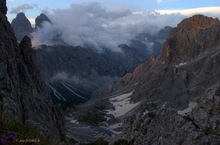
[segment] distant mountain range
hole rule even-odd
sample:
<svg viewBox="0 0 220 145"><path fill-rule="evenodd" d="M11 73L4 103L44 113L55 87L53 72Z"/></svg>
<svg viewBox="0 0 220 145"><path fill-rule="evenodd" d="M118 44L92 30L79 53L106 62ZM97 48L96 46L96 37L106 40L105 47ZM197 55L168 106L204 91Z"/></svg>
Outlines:
<svg viewBox="0 0 220 145"><path fill-rule="evenodd" d="M145 62L150 55L158 56L163 43L165 40L171 28L167 26L154 36L149 34L143 33L131 40L130 44L122 44L118 46L121 50L121 52L110 51L110 49L106 49L101 53L96 51L90 46L85 47L81 46L71 46L64 43L61 39L59 44L49 45L43 45L35 46L34 50L35 49L42 73L45 79L48 83L50 89L55 101L68 106L73 103L77 104L85 101L89 99L92 94L99 88L110 81L112 82L118 79L123 76L127 73L132 71L139 64ZM14 30L17 37L18 41L25 35L32 37L32 32L42 28L44 22L52 23L46 15L42 14L36 18L35 23L36 23L35 30L31 27L30 23L23 13L19 13L16 18L12 21L11 25ZM146 40L152 43L152 47L147 45ZM83 94L77 92L76 90L80 90ZM68 85L74 88L70 89Z"/></svg>

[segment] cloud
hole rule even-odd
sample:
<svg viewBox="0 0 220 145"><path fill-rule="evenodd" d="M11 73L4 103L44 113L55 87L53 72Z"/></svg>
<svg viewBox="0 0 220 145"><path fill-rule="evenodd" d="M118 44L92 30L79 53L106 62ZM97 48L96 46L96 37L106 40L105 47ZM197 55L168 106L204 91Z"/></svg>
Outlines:
<svg viewBox="0 0 220 145"><path fill-rule="evenodd" d="M11 13L17 14L21 12L26 12L24 11L34 9L34 6L27 4L23 4L15 8L12 8L10 12Z"/></svg>
<svg viewBox="0 0 220 145"><path fill-rule="evenodd" d="M158 5L159 4L165 2L173 2L177 0L157 0Z"/></svg>
<svg viewBox="0 0 220 145"><path fill-rule="evenodd" d="M77 46L77 45L84 46L89 46L94 48L98 51L101 51L106 48L110 49L113 51L120 51L117 45L123 44L127 44L131 42L129 41L142 33L149 33L153 35L157 34L160 29L166 26L174 26L182 20L182 16L178 14L161 14L153 11L151 12L131 12L130 10L123 8L119 8L111 10L108 10L99 3L82 3L80 4L72 4L69 8L65 9L59 9L53 10L53 13L49 13L47 14L53 23L53 25L46 23L45 22L44 27L33 34L34 38L34 46L44 43L45 44L51 44L55 34L63 34L59 36L64 42L70 45Z"/></svg>
<svg viewBox="0 0 220 145"><path fill-rule="evenodd" d="M163 1L161 0L157 0L157 3L161 3Z"/></svg>
<svg viewBox="0 0 220 145"><path fill-rule="evenodd" d="M28 18L31 24L31 25L35 25L35 18Z"/></svg>
<svg viewBox="0 0 220 145"><path fill-rule="evenodd" d="M158 5L159 4L163 2L171 1L173 0L157 0Z"/></svg>
<svg viewBox="0 0 220 145"><path fill-rule="evenodd" d="M77 86L79 88L83 88L84 90L91 91L91 92L95 90L96 90L102 86L106 86L113 85L109 82L113 82L117 80L120 80L120 77L118 77L102 76L95 74L94 76L94 74L90 76L86 76L86 77L79 74L70 74L63 72L59 72L54 75L54 76L49 79L49 82L54 82L62 80L64 82L70 83L74 86Z"/></svg>
<svg viewBox="0 0 220 145"><path fill-rule="evenodd" d="M175 14L175 13L177 14L178 13L185 16L191 16L197 14L201 14L213 17L219 17L220 9L220 7L203 7L199 8L187 9L177 10L179 9L175 10L157 10L155 11L161 14Z"/></svg>
<svg viewBox="0 0 220 145"><path fill-rule="evenodd" d="M43 27L39 29L35 30L36 31L31 34L32 36L32 46L36 48L38 48L37 45L44 44L49 45L53 45L57 43L55 42L57 38L56 37L58 34L62 34L62 32L57 25L54 25L48 22L44 22L43 25Z"/></svg>
<svg viewBox="0 0 220 145"><path fill-rule="evenodd" d="M60 72L56 73L52 78L51 76L50 81L63 80L69 80L70 77L67 73L63 72Z"/></svg>

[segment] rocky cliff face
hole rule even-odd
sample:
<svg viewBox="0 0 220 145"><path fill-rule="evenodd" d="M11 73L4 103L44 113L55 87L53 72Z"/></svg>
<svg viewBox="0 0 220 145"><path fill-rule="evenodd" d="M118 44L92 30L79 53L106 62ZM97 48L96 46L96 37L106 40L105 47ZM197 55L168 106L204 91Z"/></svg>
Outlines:
<svg viewBox="0 0 220 145"><path fill-rule="evenodd" d="M135 93L134 98L136 100L144 98L148 98L153 101L158 100L158 104L159 102L163 103L169 100L169 104L173 107L180 107L187 106L188 100L196 97L202 94L202 90L199 89L198 85L202 86L205 88L215 84L217 80L215 79L218 75L218 68L215 67L218 66L218 58L215 57L218 55L220 41L219 32L219 22L214 25L205 26L197 30L189 32L189 31L178 26L172 30L166 42L164 43L161 55L154 61L148 61L143 64L143 72L141 76L134 81L129 83L131 84L135 82L140 84L137 87L137 93ZM204 20L208 17L198 15L191 18L189 20L199 17L199 22L202 16ZM147 89L143 89L144 85ZM159 100L157 96L160 96L160 100Z"/></svg>
<svg viewBox="0 0 220 145"><path fill-rule="evenodd" d="M85 101L89 99L93 92L103 85L109 81L113 81L117 79L135 68L139 64L147 60L146 59L145 55L126 45L121 46L124 52L125 53L119 53L110 51L106 51L102 53L98 53L91 49L84 48L79 46L76 47L64 45L57 45L49 46L43 45L38 47L36 51L41 68L42 71L49 84L53 95L55 90L59 92L61 96L65 98L69 101L64 101L60 102L62 99L56 100L63 104L70 105L73 103L77 104ZM78 94L81 98L78 97L72 93L67 88L63 83L64 83L84 92L84 94L81 93L72 88L71 89ZM54 98L57 98L55 94ZM79 102L75 101L78 100Z"/></svg>
<svg viewBox="0 0 220 145"><path fill-rule="evenodd" d="M65 136L64 132L63 123L64 123L62 118L61 113L53 104L51 99L46 90L44 85L41 80L41 76L36 62L36 56L34 51L31 47L31 41L29 37L25 36L22 40L20 44L18 45L16 38L12 29L5 15L6 11L6 2L2 0L0 2L0 28L1 32L0 37L0 46L1 50L0 57L0 94L1 108L7 119L12 120L16 120L24 123L31 124L40 128L42 132L50 135L54 142L62 140L65 140Z"/></svg>
<svg viewBox="0 0 220 145"><path fill-rule="evenodd" d="M16 18L12 20L12 21L11 25L15 33L17 40L20 42L25 35L30 36L30 33L34 32L33 31L33 29L30 22L26 17L24 13L21 13L17 14Z"/></svg>
<svg viewBox="0 0 220 145"><path fill-rule="evenodd" d="M214 19L200 15L195 15L193 17L183 20L176 28L172 29L168 38L164 44L161 55L155 60L153 59L146 62L136 69L139 75L131 79L128 78L135 75L127 75L121 82L125 86L118 88L110 88L113 90L124 90L121 88L134 90L130 101L141 103L134 115L129 116L124 122L124 133L123 137L134 141L136 145L143 144L147 145L166 144L219 144L219 138L220 140L218 122L220 113L218 107L219 93L220 51L220 22L216 19Z"/></svg>
<svg viewBox="0 0 220 145"><path fill-rule="evenodd" d="M169 63L180 63L185 61L189 61L190 59L194 59L194 58L208 50L212 49L214 47L219 44L219 40L218 29L219 20L218 19L214 19L200 15L196 15L191 18L192 19L187 19L183 20L180 24L170 32L170 34L169 38L164 45L164 48L160 58L162 58Z"/></svg>
<svg viewBox="0 0 220 145"><path fill-rule="evenodd" d="M167 145L172 144L176 145L177 144L187 145L192 144L219 144L220 135L219 130L219 118L220 120L219 107L219 85L217 84L205 90L205 92L198 100L193 103L189 104L188 108L184 110L178 111L173 108L161 107L155 106L155 104L147 103L143 106L142 105L136 114L127 118L123 126L125 135L124 137L131 140L133 139L135 145L141 145L139 144L150 145L155 145L162 144Z"/></svg>
<svg viewBox="0 0 220 145"><path fill-rule="evenodd" d="M123 52L121 53L109 51L107 49L104 53L99 53L89 48L85 48L80 46L75 47L66 45L56 45L50 46L42 45L37 47L36 52L43 71L47 77L51 77L60 72L65 72L71 74L83 73L85 76L89 76L89 74L97 73L97 75L104 76L114 77L115 76L123 76L127 72L133 70L137 65L146 60L145 55L126 45L121 46Z"/></svg>
<svg viewBox="0 0 220 145"><path fill-rule="evenodd" d="M152 55L158 56L160 53L162 46L164 42L167 38L172 27L167 26L163 28L155 35L151 35L147 33L143 33L138 36L135 38L131 40L131 44L129 46L133 47L137 49L147 50L149 51L146 55L147 58L149 58L151 54Z"/></svg>
<svg viewBox="0 0 220 145"><path fill-rule="evenodd" d="M0 11L4 14L6 14L7 13L6 0L1 0L0 2L0 6L1 10Z"/></svg>

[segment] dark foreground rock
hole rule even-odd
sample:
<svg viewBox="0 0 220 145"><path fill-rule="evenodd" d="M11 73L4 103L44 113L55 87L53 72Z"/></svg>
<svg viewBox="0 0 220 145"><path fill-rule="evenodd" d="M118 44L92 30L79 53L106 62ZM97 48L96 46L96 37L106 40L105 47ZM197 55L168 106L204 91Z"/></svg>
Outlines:
<svg viewBox="0 0 220 145"><path fill-rule="evenodd" d="M51 142L53 144L57 142L65 141L64 126L64 121L62 117L62 113L60 109L53 104L51 99L47 92L43 83L41 79L41 75L36 62L36 56L34 51L31 47L31 42L29 37L25 36L22 40L20 44L18 45L15 35L5 15L6 13L6 0L0 0L0 32L1 30L0 39L0 100L1 110L4 114L7 120L15 120L22 123L27 124L31 124L40 128L43 134L46 134L50 136Z"/></svg>

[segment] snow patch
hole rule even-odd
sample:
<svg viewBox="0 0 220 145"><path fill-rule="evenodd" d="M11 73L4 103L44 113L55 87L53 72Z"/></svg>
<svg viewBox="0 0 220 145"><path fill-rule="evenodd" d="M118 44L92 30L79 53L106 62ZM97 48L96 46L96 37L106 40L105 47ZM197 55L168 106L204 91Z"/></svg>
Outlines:
<svg viewBox="0 0 220 145"><path fill-rule="evenodd" d="M143 111L142 117L143 117L150 112L147 110L146 109L144 113Z"/></svg>
<svg viewBox="0 0 220 145"><path fill-rule="evenodd" d="M108 122L111 118L106 116L105 116L104 116Z"/></svg>
<svg viewBox="0 0 220 145"><path fill-rule="evenodd" d="M118 124L114 124L109 126L111 129L115 129L120 128L122 127L122 123L116 123Z"/></svg>
<svg viewBox="0 0 220 145"><path fill-rule="evenodd" d="M185 109L181 111L182 110L178 110L178 112L177 113L182 116L184 116L188 114L186 113L190 113L194 107L195 108L197 105L198 104L194 102L190 102L188 106L189 107Z"/></svg>
<svg viewBox="0 0 220 145"><path fill-rule="evenodd" d="M135 103L130 103L130 97L133 93L134 91L131 92L126 94L120 95L116 97L109 99L111 103L112 103L115 108L115 110L107 110L108 113L106 114L111 114L115 117L119 117L126 114L128 112L136 107L140 104L139 102Z"/></svg>
<svg viewBox="0 0 220 145"><path fill-rule="evenodd" d="M49 87L50 88L52 89L54 96L55 96L60 100L62 100L66 102L67 100L61 95L63 94L61 94L53 87L48 83L47 84Z"/></svg>
<svg viewBox="0 0 220 145"><path fill-rule="evenodd" d="M138 83L136 83L132 86L135 86L139 84L139 81Z"/></svg>
<svg viewBox="0 0 220 145"><path fill-rule="evenodd" d="M70 88L72 88L86 95L88 95L88 94L76 88L69 84L65 84Z"/></svg>
<svg viewBox="0 0 220 145"><path fill-rule="evenodd" d="M115 101L121 101L127 98L132 95L134 91L131 92L126 94L123 94L116 97L109 99L109 100L114 102Z"/></svg>
<svg viewBox="0 0 220 145"><path fill-rule="evenodd" d="M214 53L211 57L212 58L219 54L220 52L220 50L218 50L218 51Z"/></svg>
<svg viewBox="0 0 220 145"><path fill-rule="evenodd" d="M78 94L68 86L64 83L62 81L62 85L67 88L67 89L78 97L79 97L85 100L89 100L84 97Z"/></svg>
<svg viewBox="0 0 220 145"><path fill-rule="evenodd" d="M121 134L121 131L116 130L123 127L121 126L124 124L120 123L117 123L115 124L110 125L107 129L113 133L112 137L115 137L113 136Z"/></svg>
<svg viewBox="0 0 220 145"><path fill-rule="evenodd" d="M180 67L187 64L187 62L183 62L177 65L174 66L176 67Z"/></svg>
<svg viewBox="0 0 220 145"><path fill-rule="evenodd" d="M71 120L70 122L74 124L78 124L80 123L76 120Z"/></svg>
<svg viewBox="0 0 220 145"><path fill-rule="evenodd" d="M166 106L167 102L166 102L161 106L164 108Z"/></svg>

